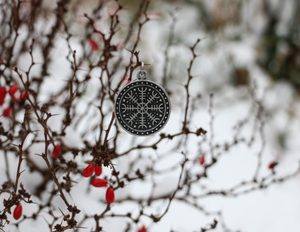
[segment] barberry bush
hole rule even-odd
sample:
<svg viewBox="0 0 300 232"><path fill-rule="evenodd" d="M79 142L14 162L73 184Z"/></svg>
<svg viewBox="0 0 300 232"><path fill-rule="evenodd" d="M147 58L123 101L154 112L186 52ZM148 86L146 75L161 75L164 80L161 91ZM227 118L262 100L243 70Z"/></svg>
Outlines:
<svg viewBox="0 0 300 232"><path fill-rule="evenodd" d="M159 14L157 3L148 1L87 1L73 0L41 1L37 0L25 1L1 0L0 5L1 34L0 39L0 174L0 229L4 231L136 231L140 232L155 231L235 231L242 228L232 228L225 219L221 204L223 199L233 199L257 191L262 191L274 184L281 183L299 174L298 164L286 172L279 172L280 164L279 158L267 156L267 142L265 128L268 114L255 86L249 83L245 96L249 104L244 108L241 118L227 117L230 129L215 120L226 116L218 115L217 107L222 97L212 91L208 93L204 90L195 71L201 69L201 44L208 39L200 36L184 41L176 39L176 25L181 19L176 16L177 9L163 3ZM135 137L124 132L117 123L114 113L114 100L120 89L133 80L143 61L150 78L162 85L171 99L172 111L169 123L161 132L149 137ZM146 42L155 38L160 31L151 31L153 23L160 24L163 41L159 54L151 55ZM176 75L176 55L183 53L178 59L182 63L180 72ZM244 162L242 153L245 149L251 155L251 162ZM188 225L184 222L192 215L202 218ZM240 151L237 161L228 160L234 150ZM224 173L232 173L228 178L234 177L231 183L221 178ZM170 226L160 227L165 217ZM221 130L224 137L215 132ZM216 199L211 207L210 199Z"/></svg>

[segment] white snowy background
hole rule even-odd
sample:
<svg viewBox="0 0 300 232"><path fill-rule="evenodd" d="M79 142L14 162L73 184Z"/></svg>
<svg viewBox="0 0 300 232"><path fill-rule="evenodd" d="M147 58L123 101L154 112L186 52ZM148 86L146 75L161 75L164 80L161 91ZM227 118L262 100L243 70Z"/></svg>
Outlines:
<svg viewBox="0 0 300 232"><path fill-rule="evenodd" d="M203 38L197 49L198 57L192 71L195 76L190 89L193 96L201 92L202 96L198 108L190 123L191 129L201 127L208 130L207 138L213 129L215 143L230 142L234 133L234 127L238 121L247 118L251 121L253 98L251 98L247 87L234 87L229 82L230 69L231 65L247 67L250 72L251 85L255 87L255 98L262 101L268 114L264 129L266 145L262 159L261 176L271 174L266 165L273 160L278 160L277 175L283 176L293 172L298 168L300 158L299 149L300 123L299 98L288 83L273 83L268 76L255 62L256 50L261 30L264 26L265 20L258 10L259 0L247 1L243 19L249 27L244 33L241 40L231 40L229 36L235 33L235 29L209 34L197 26L200 24L197 10L190 6L171 2L154 2L152 12L161 14L156 19L146 25L142 34L140 50L144 61L151 64L152 78L159 82L162 74L163 58L167 35L171 22L168 12L177 8L176 13L177 22L175 27L176 43L170 47L169 54L171 60L170 71L174 78L168 87L181 90L171 100L173 108L170 119L163 132L170 133L180 130L182 118L181 101L183 86L186 80L186 68L191 57L187 46L191 46L197 38ZM208 211L221 210L227 227L232 230L251 232L298 232L300 228L299 214L300 210L300 180L298 175L282 184L275 184L266 189L235 197L204 197L201 203ZM251 148L241 144L226 153L208 173L209 177L204 181L205 187L209 189L229 188L242 181L252 179L257 163L257 154L262 142L257 137ZM193 232L211 222L214 216L207 216L191 207L174 200L168 212L159 223L154 224L146 217L143 222L150 232L163 232L173 230L183 232ZM82 210L90 214L99 212L106 206L98 200L104 195L104 190L93 189L87 193L87 181L79 176L73 178L78 182L72 190L70 198ZM69 53L64 38L58 38L52 55L55 59L50 75L43 85L45 96L54 91L64 81L69 65L64 57ZM176 187L179 169L156 178L159 185L156 193L167 192ZM150 188L149 184L140 182L126 187L123 192L116 191L117 198L131 194L135 196L142 196L148 193ZM37 221L26 221L20 225L20 232L47 231L47 226L44 222L47 218L47 211L44 218L40 217ZM180 150L157 163L156 170L165 170L181 160ZM118 232L121 225L127 224L125 219L116 220L106 219L102 222L104 230L110 232ZM157 153L148 152L140 166L144 166L168 149L172 142L164 142ZM200 152L197 144L202 140L196 137L190 140L188 148L188 157L195 160ZM38 175L26 175L26 168L21 181L30 191L41 179ZM64 141L68 144L83 144L78 132L69 128ZM86 99L91 99L96 93L98 83L96 79L98 69L92 72L92 79L89 84ZM214 93L213 104L213 113L215 117L213 128L210 128L210 119L208 111L210 93ZM130 204L113 207L114 212L126 212L130 210L137 213L137 208ZM0 184L5 181L5 160L0 154ZM278 133L286 133L288 138L284 150L278 143L277 137ZM126 170L127 156L116 161L116 166L121 172ZM132 138L125 133L119 150L125 150ZM88 12L92 6L92 1L85 1L79 11ZM17 66L26 71L30 61L27 56ZM17 160L13 155L10 159L10 172L15 173ZM60 115L49 122L52 128L59 128ZM245 127L243 133L250 136L253 125L250 121ZM80 16L69 16L77 18L78 25L74 29L74 34L80 36ZM75 38L70 45L80 54L80 47ZM36 210L36 206L24 207L24 215ZM289 15L293 5L292 0L288 6L282 15ZM86 105L83 101L78 107L78 111L84 112ZM35 153L42 152L43 147L32 147ZM87 115L87 120L80 126L84 128L89 127L89 120ZM57 207L64 208L62 202L57 197ZM161 203L152 208L160 212ZM45 28L50 22L41 22L41 27ZM42 159L37 156L37 162L44 166ZM213 7L213 1L206 1L209 7ZM94 226L92 221L82 226ZM1 123L10 123L5 119L1 118ZM223 231L219 225L215 231ZM39 60L39 51L34 56ZM15 231L11 226L6 231ZM39 72L39 67L32 71ZM129 9L124 15L131 13ZM200 167L194 171L199 173ZM283 23L289 19L282 19ZM109 175L109 170L104 171ZM275 5L279 1L273 1Z"/></svg>

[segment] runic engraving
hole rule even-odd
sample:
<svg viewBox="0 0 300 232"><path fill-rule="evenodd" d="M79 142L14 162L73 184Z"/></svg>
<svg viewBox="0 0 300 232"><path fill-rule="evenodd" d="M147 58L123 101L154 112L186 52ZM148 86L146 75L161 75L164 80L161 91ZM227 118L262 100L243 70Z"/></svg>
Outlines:
<svg viewBox="0 0 300 232"><path fill-rule="evenodd" d="M121 90L116 100L115 108L116 116L119 122L124 129L133 134L140 135L149 135L154 133L161 129L166 123L168 119L170 111L170 105L169 100L164 90L159 86L151 81L145 80L140 80L131 83Z"/></svg>
<svg viewBox="0 0 300 232"><path fill-rule="evenodd" d="M133 105L128 105L122 104L122 111L124 112L129 111L133 111L138 109L138 107Z"/></svg>
<svg viewBox="0 0 300 232"><path fill-rule="evenodd" d="M130 117L125 119L131 124L133 124L133 121L137 118L138 114L139 113L136 113L130 116L128 116Z"/></svg>
<svg viewBox="0 0 300 232"><path fill-rule="evenodd" d="M131 91L127 94L129 95L124 96L129 99L134 103L138 103L137 97L134 95L132 91Z"/></svg>
<svg viewBox="0 0 300 232"><path fill-rule="evenodd" d="M154 99L155 99L159 98L158 94L154 92L153 92L151 97L149 99L146 104L147 105L154 101Z"/></svg>
<svg viewBox="0 0 300 232"><path fill-rule="evenodd" d="M159 119L155 117L155 115L148 112L145 112L148 116L152 123L152 125L155 125Z"/></svg>

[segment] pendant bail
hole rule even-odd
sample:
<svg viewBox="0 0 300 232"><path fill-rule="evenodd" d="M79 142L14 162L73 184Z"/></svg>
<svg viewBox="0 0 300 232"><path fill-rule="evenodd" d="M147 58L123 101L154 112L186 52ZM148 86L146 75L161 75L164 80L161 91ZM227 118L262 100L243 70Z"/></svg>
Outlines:
<svg viewBox="0 0 300 232"><path fill-rule="evenodd" d="M141 67L137 74L137 79L140 80L145 80L146 78L146 71L144 69L144 62L141 62Z"/></svg>

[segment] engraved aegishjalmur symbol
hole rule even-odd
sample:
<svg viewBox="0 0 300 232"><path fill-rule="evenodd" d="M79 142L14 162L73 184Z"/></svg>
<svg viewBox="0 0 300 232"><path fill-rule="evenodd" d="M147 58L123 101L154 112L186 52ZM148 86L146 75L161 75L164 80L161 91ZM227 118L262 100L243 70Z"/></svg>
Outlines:
<svg viewBox="0 0 300 232"><path fill-rule="evenodd" d="M164 127L168 120L170 112L170 105L168 97L164 90L158 85L151 81L147 80L138 80L129 84L122 89L118 95L116 100L115 109L116 116L119 122L124 129L130 133L141 136L145 135L149 135L155 133Z"/></svg>

